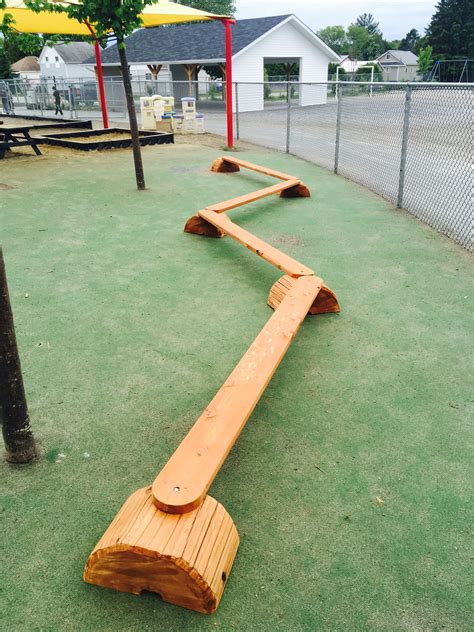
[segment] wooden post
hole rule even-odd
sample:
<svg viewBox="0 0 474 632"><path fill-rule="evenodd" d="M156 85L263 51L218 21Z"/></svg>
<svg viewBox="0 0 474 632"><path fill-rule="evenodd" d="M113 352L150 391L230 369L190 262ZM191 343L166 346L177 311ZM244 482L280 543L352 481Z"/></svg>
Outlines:
<svg viewBox="0 0 474 632"><path fill-rule="evenodd" d="M196 82L198 86L198 74L203 66L196 64L184 64L183 66L185 70L186 74L188 78L188 88L190 97L194 96L193 94L193 90L192 86L193 82L194 74L196 75ZM195 97L198 98L198 88L197 88Z"/></svg>
<svg viewBox="0 0 474 632"><path fill-rule="evenodd" d="M31 429L23 382L19 355L16 340L13 318L9 297L5 268L2 249L0 247L0 418L6 451L6 460L12 463L27 463L37 456L37 452L33 435Z"/></svg>
<svg viewBox="0 0 474 632"><path fill-rule="evenodd" d="M233 148L233 91L232 76L232 24L235 24L235 20L229 19L224 19L222 22L225 28L226 75L225 91L226 97L227 130L227 146L229 150Z"/></svg>
<svg viewBox="0 0 474 632"><path fill-rule="evenodd" d="M290 82L291 80L291 76L296 66L296 64L294 63L285 63L287 64L283 64L286 74L286 78L287 82Z"/></svg>
<svg viewBox="0 0 474 632"><path fill-rule="evenodd" d="M156 65L149 64L147 67L152 75L154 81L157 81L158 75L160 71L162 68L162 64L158 65Z"/></svg>

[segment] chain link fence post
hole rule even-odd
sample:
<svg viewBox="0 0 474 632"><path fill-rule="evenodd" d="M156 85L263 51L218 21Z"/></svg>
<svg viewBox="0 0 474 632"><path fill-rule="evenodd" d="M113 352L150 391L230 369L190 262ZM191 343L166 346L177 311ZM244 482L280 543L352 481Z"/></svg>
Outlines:
<svg viewBox="0 0 474 632"><path fill-rule="evenodd" d="M410 115L411 109L412 89L412 85L407 85L405 95L403 130L400 163L400 169L397 202L397 208L401 208L403 205L403 197L405 180L406 166L407 152L409 132Z"/></svg>
<svg viewBox="0 0 474 632"><path fill-rule="evenodd" d="M237 81L234 85L235 89L235 114L236 136L236 140L240 140L240 136L239 115L239 110L238 89L238 85Z"/></svg>
<svg viewBox="0 0 474 632"><path fill-rule="evenodd" d="M290 153L290 148L291 126L291 87L290 82L287 82L287 110L286 133L286 150L285 148L286 153Z"/></svg>
<svg viewBox="0 0 474 632"><path fill-rule="evenodd" d="M339 82L336 85L336 94L338 94L337 103L336 126L335 146L334 169L334 173L338 175L339 163L340 135L341 126L342 106L342 87Z"/></svg>

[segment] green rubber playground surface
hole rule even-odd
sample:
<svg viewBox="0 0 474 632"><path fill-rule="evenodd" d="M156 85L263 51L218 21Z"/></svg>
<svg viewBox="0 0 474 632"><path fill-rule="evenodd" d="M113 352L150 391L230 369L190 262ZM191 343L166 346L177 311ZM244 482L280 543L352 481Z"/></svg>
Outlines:
<svg viewBox="0 0 474 632"><path fill-rule="evenodd" d="M81 577L85 560L129 494L152 480L271 315L265 299L279 271L229 239L215 240L182 233L185 220L203 206L263 187L272 180L252 173L214 174L208 168L220 151L211 147L180 145L146 148L144 154L148 191L136 192L129 151L84 154L48 152L43 158L10 159L0 163L0 241L4 250L32 424L42 451L39 462L20 468L1 463L3 577L0 587L2 630L134 631L169 630L315 631L320 630L472 630L470 589L472 505L468 504L472 478L469 425L472 371L472 259L466 251L361 187L296 158L252 147L238 156L301 177L314 193L312 199L269 198L230 213L239 224L314 269L339 296L342 313L307 318L210 491L232 515L242 542L217 614L205 616L166 604L150 593L137 597L84 584Z"/></svg>

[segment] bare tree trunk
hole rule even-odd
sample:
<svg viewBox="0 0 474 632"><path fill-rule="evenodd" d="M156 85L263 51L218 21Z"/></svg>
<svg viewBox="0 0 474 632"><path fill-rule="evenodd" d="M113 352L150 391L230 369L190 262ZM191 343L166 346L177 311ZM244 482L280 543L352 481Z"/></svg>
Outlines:
<svg viewBox="0 0 474 632"><path fill-rule="evenodd" d="M13 318L9 297L3 254L0 247L0 418L5 445L7 461L14 463L27 463L37 456L37 452L30 424L15 333Z"/></svg>
<svg viewBox="0 0 474 632"><path fill-rule="evenodd" d="M137 120L133 96L130 74L125 47L123 39L117 38L117 41L122 73L124 87L130 125L132 141L132 145L136 177L137 187L140 191L145 189L145 183L142 159Z"/></svg>

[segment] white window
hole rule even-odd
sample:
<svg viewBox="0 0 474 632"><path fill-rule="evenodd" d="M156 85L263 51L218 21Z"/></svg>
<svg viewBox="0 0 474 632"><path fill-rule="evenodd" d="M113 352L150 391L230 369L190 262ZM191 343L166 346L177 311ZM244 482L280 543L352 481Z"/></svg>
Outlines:
<svg viewBox="0 0 474 632"><path fill-rule="evenodd" d="M389 55L388 53L386 56L387 59L390 59L391 57L390 53Z"/></svg>
<svg viewBox="0 0 474 632"><path fill-rule="evenodd" d="M57 56L55 56L55 61L58 62L59 62L59 57Z"/></svg>
<svg viewBox="0 0 474 632"><path fill-rule="evenodd" d="M145 78L148 81L152 80L152 74L150 73L146 73Z"/></svg>
<svg viewBox="0 0 474 632"><path fill-rule="evenodd" d="M46 63L47 62L49 62L49 58L47 55L45 58Z"/></svg>

